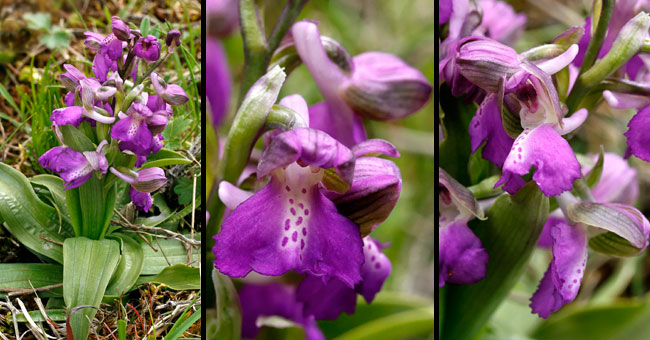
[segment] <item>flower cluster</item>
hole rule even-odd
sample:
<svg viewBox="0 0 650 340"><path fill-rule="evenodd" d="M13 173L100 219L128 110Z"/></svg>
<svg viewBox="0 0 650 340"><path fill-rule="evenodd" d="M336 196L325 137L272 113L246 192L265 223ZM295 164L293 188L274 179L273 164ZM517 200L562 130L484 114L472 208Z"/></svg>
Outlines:
<svg viewBox="0 0 650 340"><path fill-rule="evenodd" d="M143 166L149 156L159 151L163 145L162 133L173 113L171 105L181 105L189 100L181 86L168 84L154 71L180 43L180 31L170 30L166 37L167 54L161 58L161 43L153 35L143 36L139 30L133 29L118 17L112 17L112 32L106 35L93 32L86 32L85 46L95 53L92 65L93 77L88 77L81 71L69 63L64 65L65 72L61 74L61 81L68 91L64 98L65 107L53 110L51 115L52 127L62 145L52 148L40 157L39 161L44 168L57 173L63 178L67 189L81 187L96 171L100 177L110 172L130 185L130 197L134 204L146 212L152 207L151 193L165 185L167 181L164 171L160 168ZM81 139L97 145L96 150L85 150ZM141 169L134 171L133 166Z"/></svg>
<svg viewBox="0 0 650 340"><path fill-rule="evenodd" d="M391 262L381 251L386 245L369 236L389 215L397 202L401 189L401 177L399 169L393 162L380 156L399 157L399 152L391 143L380 139L368 139L363 124L363 119L396 120L417 112L429 99L432 87L421 73L393 55L377 52L370 52L351 58L339 43L321 36L315 22L301 21L294 24L280 47L293 46L300 59L308 68L326 101L309 106L300 95L291 95L283 98L278 104L296 115L294 128L268 131L264 136L265 149L254 168L260 189L253 192L245 191L237 187L249 176L249 172L236 183L221 181L218 196L228 209L219 233L214 237L215 266L222 273L232 277L245 277L251 272L272 276L282 275L292 270L304 275L298 287L281 284L255 285L247 284L239 291L243 313L243 337L254 337L259 329L255 321L260 316L277 315L288 319L305 328L308 339L324 339L314 320L335 319L343 312L354 313L358 293L371 303L391 271ZM250 88L246 99L267 86L268 78L281 71L276 67ZM332 60L324 47L325 43L336 46L345 60ZM261 295L266 303L259 303Z"/></svg>
<svg viewBox="0 0 650 340"><path fill-rule="evenodd" d="M473 153L482 148L481 156L498 167L502 171L494 186L514 196L531 178L545 196L553 197L560 207L548 218L539 244L551 248L553 258L531 301L532 311L545 318L576 297L586 265L588 245L597 251L623 256L637 255L647 248L650 223L633 205L639 192L635 173L619 155L607 154L601 159L602 175L591 190L585 180L593 171L579 161L565 136L582 126L600 94L613 108L632 108L640 110L628 125L626 157L633 155L650 162L650 151L644 127L650 119L647 76L649 69L639 52L650 27L650 16L642 11L645 1L617 1L605 39L594 43L591 35L595 29L588 17L584 27L572 27L549 43L518 54L511 46L521 34L526 19L504 3L493 1L448 0L440 3L440 25L446 25L448 34L440 44L439 76L454 96L479 105L468 127ZM489 257L479 240L466 224L474 216L483 218L479 204L468 190L441 169L439 232L441 283L471 284L487 277L485 268ZM625 246L608 248L614 238ZM588 49L593 46L600 48L593 53Z"/></svg>

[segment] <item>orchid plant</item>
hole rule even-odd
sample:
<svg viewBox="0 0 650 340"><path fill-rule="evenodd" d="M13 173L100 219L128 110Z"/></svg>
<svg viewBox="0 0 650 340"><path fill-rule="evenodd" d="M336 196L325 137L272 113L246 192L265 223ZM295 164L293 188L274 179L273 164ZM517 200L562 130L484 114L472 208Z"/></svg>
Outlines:
<svg viewBox="0 0 650 340"><path fill-rule="evenodd" d="M181 45L181 31L169 28L161 40L149 31L145 32L113 15L108 35L86 31L84 44L92 56L92 74L88 75L71 64L64 64L60 79L66 91L61 107L52 108L50 117L52 129L60 145L51 148L38 158L40 165L56 175L40 175L29 180L8 165L0 164L0 216L9 230L18 240L48 263L48 272L63 271L47 279L62 282L62 294L67 310L67 339L86 339L100 303L119 297L133 289L136 281L147 282L155 276L140 278L141 274L157 274L173 263L154 269L154 262L145 261L146 250L151 244L151 235L160 238L158 225L166 217L153 224L145 222L149 237L137 231L143 216L136 222L135 215L153 212L154 201L153 194L166 186L168 180L163 166L190 164L190 160L175 152L164 148L163 132L174 114L173 106L182 106L190 99L182 87L168 82L158 69ZM45 194L53 205L42 202L29 182ZM190 240L192 246L201 245L196 241Z"/></svg>
<svg viewBox="0 0 650 340"><path fill-rule="evenodd" d="M397 120L415 113L429 101L432 87L422 73L394 55L381 52L368 52L352 57L338 41L320 34L318 24L309 20L295 21L307 0L289 1L273 32L267 37L258 18L260 9L253 0L208 2L208 31L213 41L207 43L209 81L206 93L212 113L212 122L217 126L226 119L231 83L219 38L232 31L225 23L236 25L238 11L246 58L242 83L242 98L232 123L221 143L217 172L208 203L208 230L214 237L213 253L214 269L212 278L215 285L217 308L216 328L209 327L209 339L257 338L272 328L291 328L311 340L326 339L316 321L337 319L343 313L354 314L359 294L370 304L391 272L391 262L381 250L388 246L371 235L388 217L399 199L402 181L400 170L391 159L401 156L396 147L384 139L368 139L363 119L382 121ZM309 104L299 93L278 98L286 78L301 62L308 70L325 101ZM432 307L424 314L433 325ZM230 279L242 286L237 293ZM265 276L264 283L255 282L258 275ZM261 146L259 155L255 150L256 143Z"/></svg>
<svg viewBox="0 0 650 340"><path fill-rule="evenodd" d="M518 53L513 47L522 34L527 19L504 2L492 0L449 0L440 2L439 14L440 137L438 262L440 271L438 277L444 311L441 336L446 339L464 339L476 336L520 277L535 246L550 248L551 260L536 289L529 297L529 311L545 319L576 299L592 252L621 257L639 256L647 249L650 224L642 212L634 206L639 193L636 170L630 167L626 159L633 156L650 162L645 130L648 100L646 54L650 17L646 1L594 1L591 13L584 25L571 27L547 43ZM599 155L586 155L579 152L576 134L604 100L611 108L639 110L629 122L624 155L601 151Z"/></svg>

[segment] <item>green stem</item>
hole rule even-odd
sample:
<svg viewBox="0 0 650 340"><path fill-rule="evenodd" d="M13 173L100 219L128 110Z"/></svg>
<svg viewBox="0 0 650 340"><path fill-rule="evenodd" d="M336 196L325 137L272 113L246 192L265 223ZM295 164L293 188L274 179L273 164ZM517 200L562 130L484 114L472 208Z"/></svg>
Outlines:
<svg viewBox="0 0 650 340"><path fill-rule="evenodd" d="M261 23L258 8L255 3L255 0L240 0L240 16L241 32L244 44L245 62L244 76L243 76L241 93L240 97L242 101L246 93L253 83L262 76L265 72L266 67L265 63L268 49L264 28Z"/></svg>
<svg viewBox="0 0 650 340"><path fill-rule="evenodd" d="M271 55L278 46L282 39L293 24L306 4L308 0L289 0L281 15L281 16L278 22L275 26L269 38L268 45L269 47L268 49Z"/></svg>
<svg viewBox="0 0 650 340"><path fill-rule="evenodd" d="M598 25L594 34L591 38L581 66L580 72L572 91L567 100L567 105L570 113L575 111L578 107L582 99L589 89L585 84L581 77L595 62L598 56L598 54L604 42L608 26L613 11L615 0L603 0L602 3L601 14L598 20Z"/></svg>

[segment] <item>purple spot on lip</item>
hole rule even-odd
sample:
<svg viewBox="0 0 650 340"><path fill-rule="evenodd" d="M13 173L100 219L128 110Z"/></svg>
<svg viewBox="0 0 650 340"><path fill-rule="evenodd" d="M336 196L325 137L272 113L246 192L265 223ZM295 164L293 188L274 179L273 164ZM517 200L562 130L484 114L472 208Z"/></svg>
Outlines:
<svg viewBox="0 0 650 340"><path fill-rule="evenodd" d="M291 190L289 186L287 186L285 187L286 191L290 192Z"/></svg>
<svg viewBox="0 0 650 340"><path fill-rule="evenodd" d="M299 203L298 206L302 209L304 209L304 205L301 203Z"/></svg>
<svg viewBox="0 0 650 340"><path fill-rule="evenodd" d="M304 240L301 240L301 249L304 249L305 245L305 244Z"/></svg>
<svg viewBox="0 0 650 340"><path fill-rule="evenodd" d="M305 209L304 213L305 215L309 215L309 209Z"/></svg>
<svg viewBox="0 0 650 340"><path fill-rule="evenodd" d="M296 210L293 208L290 209L291 214L295 216L296 214Z"/></svg>
<svg viewBox="0 0 650 340"><path fill-rule="evenodd" d="M575 279L574 278L573 283L577 283L577 279Z"/></svg>
<svg viewBox="0 0 650 340"><path fill-rule="evenodd" d="M284 237L282 243L283 248L285 245L286 247L287 241L288 243L288 238L286 237Z"/></svg>
<svg viewBox="0 0 650 340"><path fill-rule="evenodd" d="M382 268L381 267L380 263L379 262L375 264L375 268L378 269Z"/></svg>
<svg viewBox="0 0 650 340"><path fill-rule="evenodd" d="M296 222L297 227L299 225L303 222L303 217L299 217L297 221Z"/></svg>
<svg viewBox="0 0 650 340"><path fill-rule="evenodd" d="M580 274L581 273L581 269L577 269L577 273Z"/></svg>
<svg viewBox="0 0 650 340"><path fill-rule="evenodd" d="M371 261L374 261L376 257L374 256L372 256L371 259Z"/></svg>
<svg viewBox="0 0 650 340"><path fill-rule="evenodd" d="M297 242L297 238L298 236L297 231L294 231L292 235L292 240L293 242Z"/></svg>
<svg viewBox="0 0 650 340"><path fill-rule="evenodd" d="M303 195L304 194L308 191L304 188L302 190Z"/></svg>
<svg viewBox="0 0 650 340"><path fill-rule="evenodd" d="M307 233L307 232L306 228L302 228L302 233L305 237Z"/></svg>
<svg viewBox="0 0 650 340"><path fill-rule="evenodd" d="M294 200L293 199L289 199L290 204L293 204L294 202Z"/></svg>
<svg viewBox="0 0 650 340"><path fill-rule="evenodd" d="M290 219L286 219L285 222L285 230L289 230L290 228Z"/></svg>

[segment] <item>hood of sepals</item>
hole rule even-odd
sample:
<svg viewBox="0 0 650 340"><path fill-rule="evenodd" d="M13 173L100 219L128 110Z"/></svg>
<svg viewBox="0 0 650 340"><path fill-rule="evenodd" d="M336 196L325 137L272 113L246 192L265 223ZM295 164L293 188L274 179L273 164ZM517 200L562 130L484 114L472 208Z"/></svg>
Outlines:
<svg viewBox="0 0 650 340"><path fill-rule="evenodd" d="M148 37L139 38L134 47L135 52L136 56L150 62L157 61L160 57L160 44L157 38L151 35L146 36Z"/></svg>
<svg viewBox="0 0 650 340"><path fill-rule="evenodd" d="M63 66L67 72L62 73L60 77L62 83L68 91L75 91L80 81L86 78L86 76L74 66L69 64L64 64Z"/></svg>
<svg viewBox="0 0 650 340"><path fill-rule="evenodd" d="M105 156L100 151L105 142L99 144L98 151L88 151L83 153L75 151L65 146L54 147L48 151L39 158L39 162L43 168L58 173L65 182L65 189L72 189L80 186L91 177L94 171L100 171L101 175L105 174L108 168L108 162Z"/></svg>
<svg viewBox="0 0 650 340"><path fill-rule="evenodd" d="M458 45L458 54L455 62L456 66L462 75L471 82L486 91L494 93L498 92L498 84L500 79L505 75L508 77L521 70L521 60L515 50L494 40L483 37L471 36L460 41Z"/></svg>
<svg viewBox="0 0 650 340"><path fill-rule="evenodd" d="M138 170L140 171L135 172L127 170L127 174L112 167L109 170L118 177L128 183L139 192L144 193L151 193L163 187L167 182L164 170L158 167L154 167Z"/></svg>
<svg viewBox="0 0 650 340"><path fill-rule="evenodd" d="M102 48L102 43L104 39L104 35L94 32L83 32L86 37L84 41L85 46L97 53L100 53Z"/></svg>
<svg viewBox="0 0 650 340"><path fill-rule="evenodd" d="M181 86L173 84L167 84L159 77L157 73L153 72L150 77L155 91L157 95L161 97L166 103L173 105L182 105L186 103L189 99L189 98Z"/></svg>
<svg viewBox="0 0 650 340"><path fill-rule="evenodd" d="M326 168L338 168L342 178L352 178L354 167L354 156L350 150L323 132L309 129L295 129L278 134L264 152L258 166L259 179L270 174L271 178L267 185L239 205L225 219L220 233L215 236L215 265L222 273L235 277L242 277L253 271L266 275L281 275L290 270L329 278L336 277L351 288L361 280L360 269L363 262L362 241L358 226L338 212L335 205L323 193L323 188L320 183Z"/></svg>
<svg viewBox="0 0 650 340"><path fill-rule="evenodd" d="M147 124L152 133L155 135L162 133L166 127L168 123L168 117L165 111L156 111L151 117L147 118Z"/></svg>
<svg viewBox="0 0 650 340"><path fill-rule="evenodd" d="M128 41L131 36L129 27L120 17L114 16L110 18L112 22L111 25L113 34L120 40L123 41Z"/></svg>
<svg viewBox="0 0 650 340"><path fill-rule="evenodd" d="M439 221L441 226L446 225L454 221L461 220L466 222L476 217L480 219L485 219L484 212L473 195L470 190L465 187L448 174L444 169L439 168L439 206L440 216Z"/></svg>

